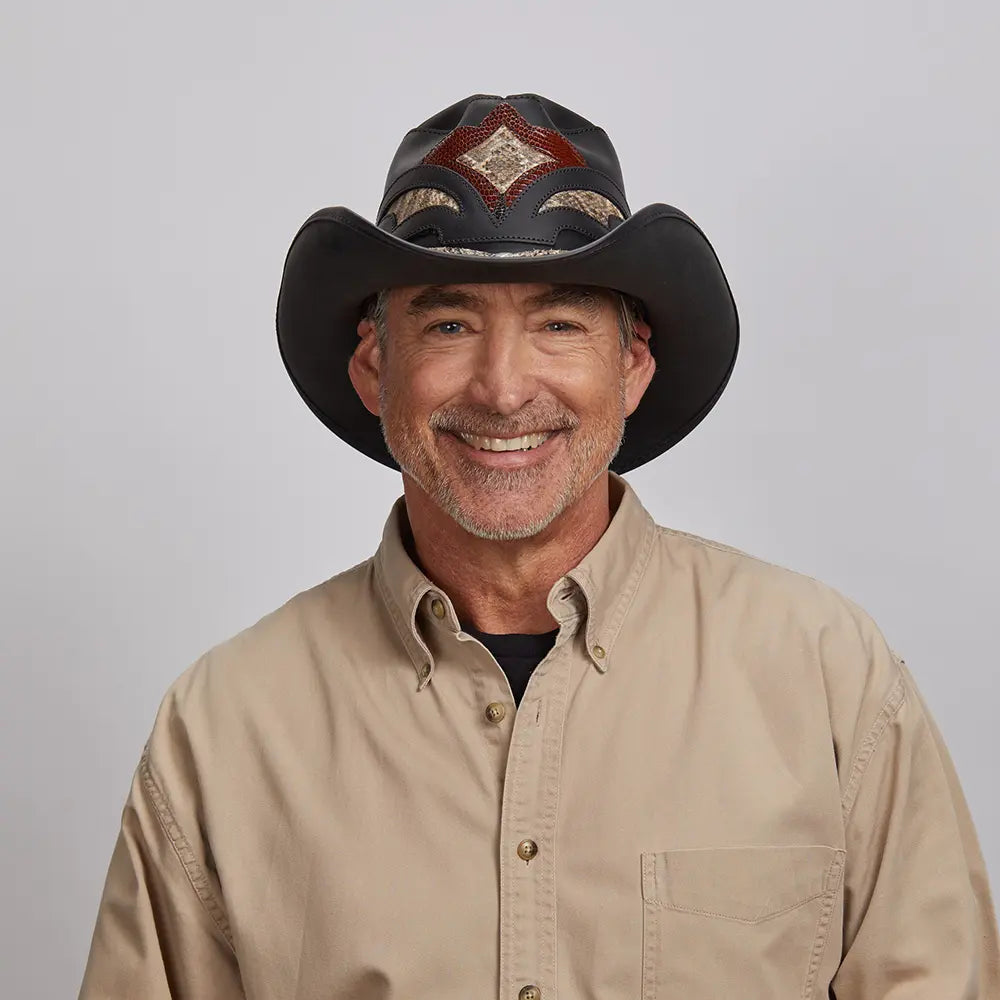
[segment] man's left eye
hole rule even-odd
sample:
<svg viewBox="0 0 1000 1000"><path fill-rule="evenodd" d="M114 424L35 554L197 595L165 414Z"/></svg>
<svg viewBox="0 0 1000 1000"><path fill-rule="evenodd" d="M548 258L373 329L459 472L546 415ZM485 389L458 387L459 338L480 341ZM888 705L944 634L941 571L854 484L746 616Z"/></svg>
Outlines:
<svg viewBox="0 0 1000 1000"><path fill-rule="evenodd" d="M567 332L565 331L576 329L576 325L567 321L553 321L546 324L546 328L558 327L563 328L553 331L556 332Z"/></svg>
<svg viewBox="0 0 1000 1000"><path fill-rule="evenodd" d="M457 333L462 327L464 325L457 321L443 321L434 325L434 328L444 333ZM451 329L444 329L446 328L453 328Z"/></svg>

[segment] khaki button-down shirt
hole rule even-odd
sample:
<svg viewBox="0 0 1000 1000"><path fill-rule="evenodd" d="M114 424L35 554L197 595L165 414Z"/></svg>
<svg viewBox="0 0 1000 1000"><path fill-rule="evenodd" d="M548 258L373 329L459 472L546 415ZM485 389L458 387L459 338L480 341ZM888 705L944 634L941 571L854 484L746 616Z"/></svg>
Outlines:
<svg viewBox="0 0 1000 1000"><path fill-rule="evenodd" d="M691 1000L803 998L945 1000L1000 998L1000 945L983 856L949 754L906 666L864 611L827 585L725 546L655 524L629 484L613 474L614 517L598 543L547 595L559 635L515 708L506 677L484 645L462 632L452 601L407 555L404 498L394 504L375 556L307 591L198 659L168 688L135 772L101 900L81 997L138 1000L470 1000Z"/></svg>

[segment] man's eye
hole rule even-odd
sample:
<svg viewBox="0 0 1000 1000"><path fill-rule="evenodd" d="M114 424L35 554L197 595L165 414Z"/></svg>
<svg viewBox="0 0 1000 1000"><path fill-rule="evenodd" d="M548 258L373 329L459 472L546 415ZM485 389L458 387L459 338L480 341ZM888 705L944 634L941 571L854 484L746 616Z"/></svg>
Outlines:
<svg viewBox="0 0 1000 1000"><path fill-rule="evenodd" d="M463 326L463 324L457 321L443 321L436 324L431 328L434 330L438 330L444 333L449 334L457 333Z"/></svg>
<svg viewBox="0 0 1000 1000"><path fill-rule="evenodd" d="M553 332L565 332L577 329L576 324L566 321L553 321L546 324L547 328L557 327L562 329L555 329Z"/></svg>

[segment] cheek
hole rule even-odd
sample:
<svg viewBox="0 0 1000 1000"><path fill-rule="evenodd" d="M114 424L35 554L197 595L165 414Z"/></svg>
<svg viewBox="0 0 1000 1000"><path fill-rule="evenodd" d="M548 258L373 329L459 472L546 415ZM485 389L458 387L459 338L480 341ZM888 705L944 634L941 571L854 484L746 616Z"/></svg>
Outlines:
<svg viewBox="0 0 1000 1000"><path fill-rule="evenodd" d="M622 364L617 354L611 356L606 344L563 347L562 351L539 356L537 373L549 384L561 386L566 392L584 396L601 395L608 387L616 386Z"/></svg>
<svg viewBox="0 0 1000 1000"><path fill-rule="evenodd" d="M620 374L612 368L602 366L598 369L590 368L567 374L557 383L552 383L553 389L563 401L581 416L603 413L620 406Z"/></svg>
<svg viewBox="0 0 1000 1000"><path fill-rule="evenodd" d="M472 381L471 366L467 361L454 357L431 356L411 365L408 372L409 387L408 391L411 397L425 409L432 410L450 401L462 399Z"/></svg>
<svg viewBox="0 0 1000 1000"><path fill-rule="evenodd" d="M386 387L393 399L397 418L421 420L455 395L454 381L440 365L423 364L410 366L403 371L400 367L391 368L387 376Z"/></svg>

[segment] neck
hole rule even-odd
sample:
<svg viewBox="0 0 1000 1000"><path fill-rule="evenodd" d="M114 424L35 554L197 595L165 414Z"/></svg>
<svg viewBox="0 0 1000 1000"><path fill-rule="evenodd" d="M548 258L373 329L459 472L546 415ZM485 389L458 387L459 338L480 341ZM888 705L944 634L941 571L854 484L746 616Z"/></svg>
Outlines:
<svg viewBox="0 0 1000 1000"><path fill-rule="evenodd" d="M487 540L469 533L432 501L425 491L407 475L403 475L406 510L412 537L407 541L411 554L426 576L449 595L461 621L481 631L496 633L540 633L550 631L558 625L545 604L552 585L581 561L607 529L611 519L610 478L607 471L596 479L582 496L539 533L529 538L510 541Z"/></svg>

